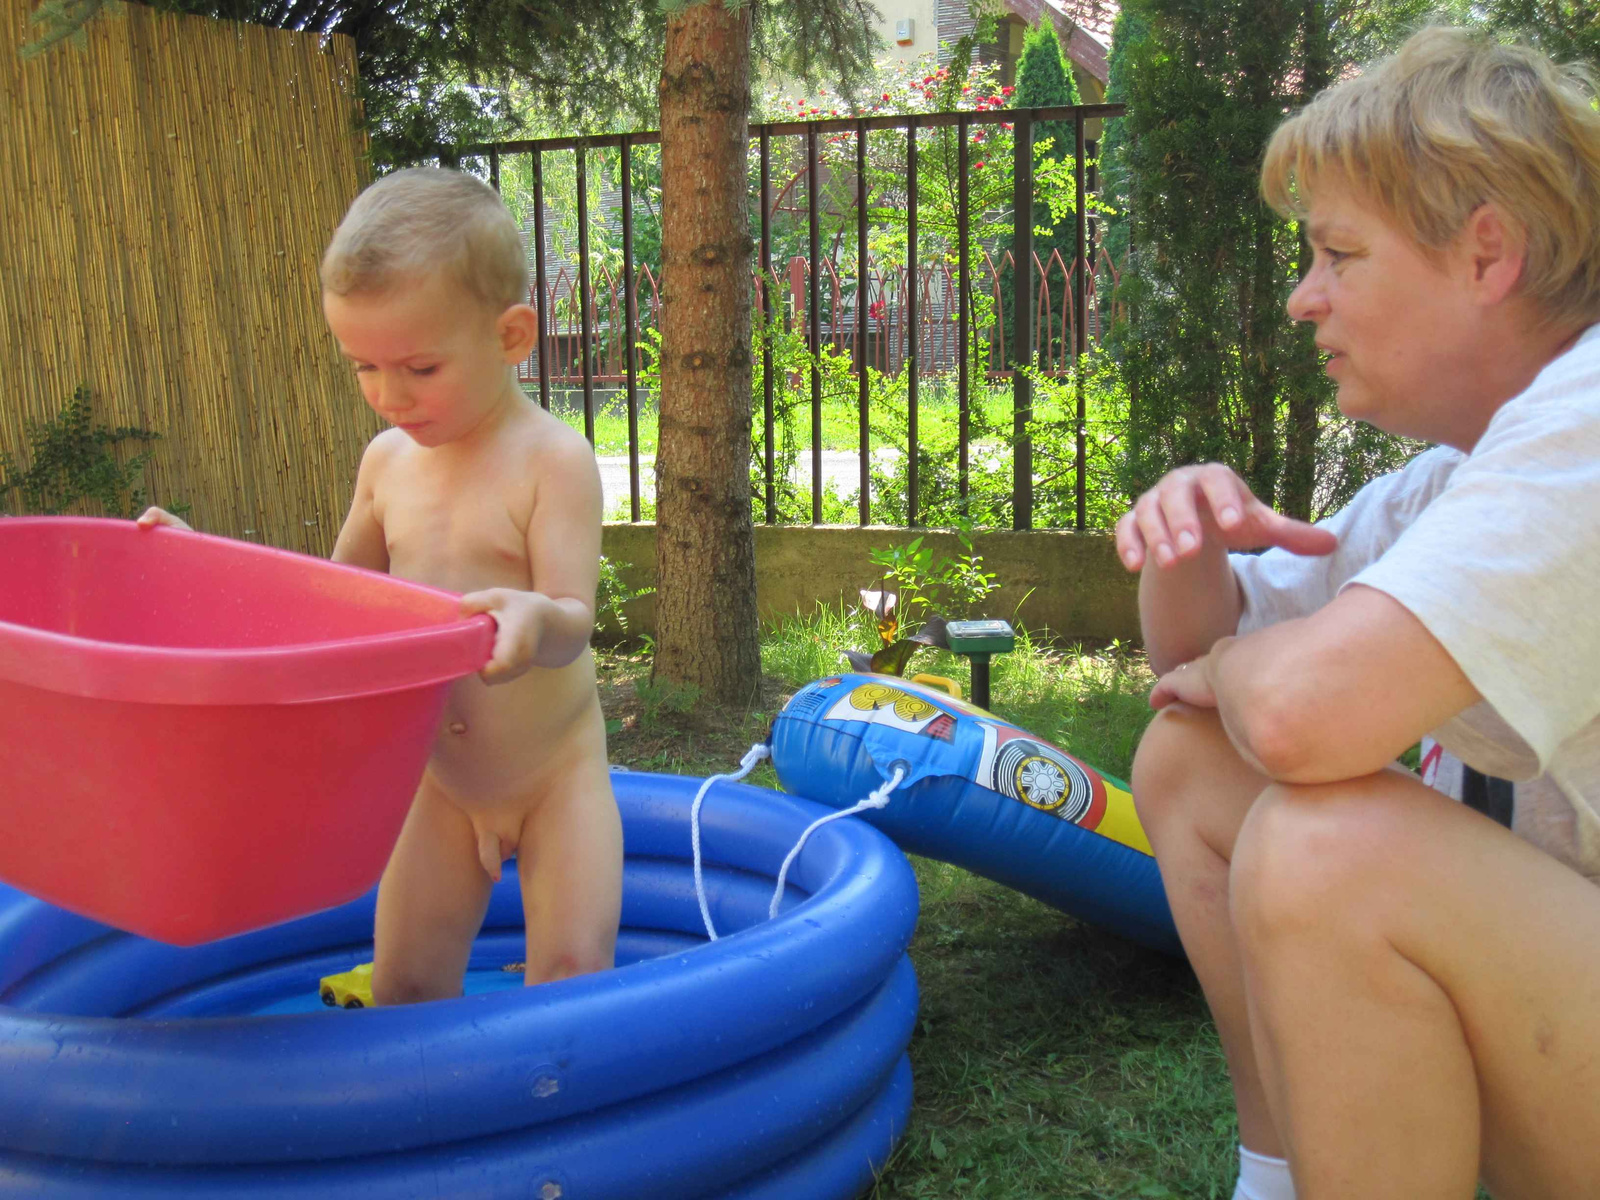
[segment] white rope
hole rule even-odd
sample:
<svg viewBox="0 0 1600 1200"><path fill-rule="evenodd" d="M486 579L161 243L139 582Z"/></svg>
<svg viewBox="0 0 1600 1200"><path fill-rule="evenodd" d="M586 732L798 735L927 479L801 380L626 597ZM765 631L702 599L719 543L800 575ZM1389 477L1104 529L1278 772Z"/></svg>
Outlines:
<svg viewBox="0 0 1600 1200"><path fill-rule="evenodd" d="M695 888L700 910L709 939L714 941L718 939L710 914L702 876L702 858L699 823L699 815L702 803L711 785L720 780L735 782L743 779L763 760L770 756L770 747L759 743L752 746L742 759L738 770L733 773L714 775L706 779L698 790L691 807L691 835L693 854L693 873Z"/></svg>
<svg viewBox="0 0 1600 1200"><path fill-rule="evenodd" d="M769 909L769 919L776 919L785 888L787 873L811 834L825 823L869 809L882 809L889 803L889 796L904 779L906 768L902 765L896 765L890 779L871 792L866 798L849 808L830 813L816 820L807 827L794 847L783 861L777 880L776 888Z"/></svg>

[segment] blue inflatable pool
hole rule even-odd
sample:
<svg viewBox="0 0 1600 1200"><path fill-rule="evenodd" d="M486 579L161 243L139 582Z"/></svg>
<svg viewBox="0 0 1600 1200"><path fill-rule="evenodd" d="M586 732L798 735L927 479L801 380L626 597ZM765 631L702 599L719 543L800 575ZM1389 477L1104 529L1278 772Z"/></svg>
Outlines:
<svg viewBox="0 0 1600 1200"><path fill-rule="evenodd" d="M1126 786L1024 729L935 689L894 677L870 674L844 674L811 682L792 697L775 720L770 741L772 761L784 789L840 810L899 778L884 807L861 813L905 850L959 865L1166 953L1182 953L1154 858Z"/></svg>
<svg viewBox="0 0 1600 1200"><path fill-rule="evenodd" d="M793 868L781 915L766 919L778 866L804 827L827 809L764 789L719 783L701 811L707 899L723 938L705 941L690 868L689 808L698 780L620 772L613 777L624 819L627 863L617 970L528 989L497 968L523 955L515 871L496 889L465 998L441 1003L350 1012L320 1007L317 980L370 957L372 897L270 929L197 947L175 948L111 930L0 888L0 1195L38 1197L341 1197L576 1200L670 1197L849 1198L868 1185L902 1133L911 1098L907 1047L918 997L906 950L917 915L916 883L901 852L864 823L834 822L816 833Z"/></svg>

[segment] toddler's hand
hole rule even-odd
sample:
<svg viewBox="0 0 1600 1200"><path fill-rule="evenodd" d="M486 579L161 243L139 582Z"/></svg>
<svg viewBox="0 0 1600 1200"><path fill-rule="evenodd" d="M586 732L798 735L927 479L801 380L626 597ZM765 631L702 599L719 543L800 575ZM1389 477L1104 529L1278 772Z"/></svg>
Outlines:
<svg viewBox="0 0 1600 1200"><path fill-rule="evenodd" d="M156 506L150 506L137 519L136 524L142 529L152 528L158 525L179 529L192 531L192 527L176 516Z"/></svg>
<svg viewBox="0 0 1600 1200"><path fill-rule="evenodd" d="M479 673L486 683L495 684L507 682L525 673L532 665L539 646L543 623L543 604L548 603L543 595L513 589L495 588L464 595L461 601L462 615L488 614L496 621L497 629L491 659Z"/></svg>
<svg viewBox="0 0 1600 1200"><path fill-rule="evenodd" d="M1140 570L1152 556L1158 566L1169 566L1197 554L1206 539L1218 539L1227 550L1249 550L1274 545L1302 555L1330 554L1337 546L1337 537L1327 530L1277 513L1255 497L1243 479L1220 462L1174 469L1143 494L1116 525L1116 545L1119 556L1130 571Z"/></svg>

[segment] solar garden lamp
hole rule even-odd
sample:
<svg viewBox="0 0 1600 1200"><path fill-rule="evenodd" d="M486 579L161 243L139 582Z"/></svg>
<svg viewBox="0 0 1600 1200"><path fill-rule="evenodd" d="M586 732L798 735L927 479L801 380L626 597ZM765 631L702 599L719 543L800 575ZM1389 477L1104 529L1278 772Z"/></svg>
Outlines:
<svg viewBox="0 0 1600 1200"><path fill-rule="evenodd" d="M990 704L990 664L992 656L1012 651L1015 643L1015 632L1008 622L1002 619L977 619L948 622L945 630L949 648L952 652L968 657L971 666L972 700L978 707L988 709Z"/></svg>

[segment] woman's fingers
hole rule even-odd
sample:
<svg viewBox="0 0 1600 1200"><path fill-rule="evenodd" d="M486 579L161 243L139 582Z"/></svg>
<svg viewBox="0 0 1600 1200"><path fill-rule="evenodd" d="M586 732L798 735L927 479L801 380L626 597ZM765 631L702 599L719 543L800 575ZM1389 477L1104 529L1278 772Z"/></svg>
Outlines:
<svg viewBox="0 0 1600 1200"><path fill-rule="evenodd" d="M1219 464L1207 464L1198 469L1198 482L1213 519L1224 534L1230 534L1241 527L1253 507L1262 507L1241 479L1231 470Z"/></svg>
<svg viewBox="0 0 1600 1200"><path fill-rule="evenodd" d="M1199 551L1205 533L1202 523L1199 506L1204 496L1201 486L1201 470L1185 470L1172 473L1157 492L1161 525L1167 536L1166 544L1154 544L1152 550L1158 564L1165 566Z"/></svg>
<svg viewBox="0 0 1600 1200"><path fill-rule="evenodd" d="M1274 545L1298 554L1323 555L1336 548L1337 538L1325 529L1281 515L1255 497L1246 483L1230 468L1217 462L1173 470L1139 498L1131 510L1116 522L1115 538L1118 555L1129 571L1140 571L1149 560L1166 567L1197 554L1207 537L1219 537L1228 550L1251 550Z"/></svg>
<svg viewBox="0 0 1600 1200"><path fill-rule="evenodd" d="M1164 480L1138 499L1132 512L1148 559L1153 558L1158 565L1165 565L1173 561L1173 534L1166 521L1164 493L1168 486L1168 481Z"/></svg>
<svg viewBox="0 0 1600 1200"><path fill-rule="evenodd" d="M1131 508L1119 518L1115 527L1115 544L1119 557L1129 571L1138 571L1144 565L1146 550L1134 512Z"/></svg>
<svg viewBox="0 0 1600 1200"><path fill-rule="evenodd" d="M1329 554L1337 547L1337 536L1325 528L1269 511L1271 520L1266 531L1268 544L1277 546L1299 555L1317 556Z"/></svg>
<svg viewBox="0 0 1600 1200"><path fill-rule="evenodd" d="M1151 709L1159 709L1177 703L1199 708L1216 708L1216 697L1209 675L1208 655L1192 662L1181 664L1161 677L1153 689L1149 701Z"/></svg>

